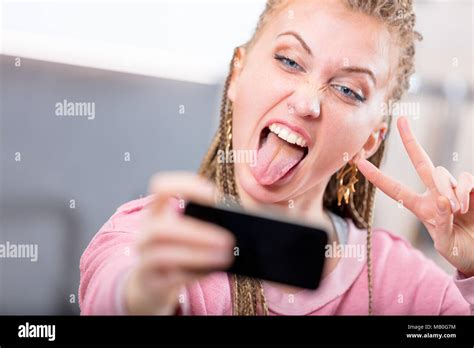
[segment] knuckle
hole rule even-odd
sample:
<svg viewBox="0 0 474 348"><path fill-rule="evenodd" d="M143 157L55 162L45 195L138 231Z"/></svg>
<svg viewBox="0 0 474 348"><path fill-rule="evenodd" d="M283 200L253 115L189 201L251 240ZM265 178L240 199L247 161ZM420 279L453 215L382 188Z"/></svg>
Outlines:
<svg viewBox="0 0 474 348"><path fill-rule="evenodd" d="M415 167L417 170L421 170L423 167L427 167L428 163L427 161L423 159L423 160L418 161L418 162ZM438 167L436 167L435 170L436 172L438 169Z"/></svg>
<svg viewBox="0 0 474 348"><path fill-rule="evenodd" d="M156 248L155 252L154 250L154 255L150 255L147 260L147 263L150 268L156 269L158 270L166 268L169 266L169 260L168 255L158 248Z"/></svg>
<svg viewBox="0 0 474 348"><path fill-rule="evenodd" d="M153 264L152 260L152 256L155 257L155 255L153 255L148 251L146 250L142 252L142 253L140 261L141 264L143 269L148 269L152 267L149 267Z"/></svg>
<svg viewBox="0 0 474 348"><path fill-rule="evenodd" d="M394 192L395 199L398 200L402 197L400 197L401 189L401 184L399 183L395 183L393 190Z"/></svg>
<svg viewBox="0 0 474 348"><path fill-rule="evenodd" d="M408 146L413 147L411 146L416 145L416 142L414 137L408 137L406 138L405 139L405 145Z"/></svg>
<svg viewBox="0 0 474 348"><path fill-rule="evenodd" d="M161 191L164 183L164 174L162 173L157 173L153 175L151 179L150 178L149 191L152 192L157 193Z"/></svg>
<svg viewBox="0 0 474 348"><path fill-rule="evenodd" d="M159 218L157 218L157 219L147 225L144 231L147 240L148 240L160 235L163 231L168 229L169 227L169 223L168 225L167 219Z"/></svg>
<svg viewBox="0 0 474 348"><path fill-rule="evenodd" d="M375 170L373 173L373 177L372 181L375 186L377 186L382 178L382 173L381 175L380 171Z"/></svg>

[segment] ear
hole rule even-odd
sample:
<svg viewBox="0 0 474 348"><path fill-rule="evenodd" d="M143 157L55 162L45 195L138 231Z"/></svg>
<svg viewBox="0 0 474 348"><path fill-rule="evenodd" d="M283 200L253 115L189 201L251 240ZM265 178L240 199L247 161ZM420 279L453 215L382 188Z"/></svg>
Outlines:
<svg viewBox="0 0 474 348"><path fill-rule="evenodd" d="M237 82L243 69L245 56L246 54L246 49L242 47L237 47L234 59L232 69L232 74L227 93L227 97L233 102L235 101L237 90Z"/></svg>
<svg viewBox="0 0 474 348"><path fill-rule="evenodd" d="M362 158L366 159L370 158L374 154L375 154L383 140L388 130L388 126L386 122L382 121L370 134L366 142L363 146L360 151L355 154L352 160L356 162L358 158Z"/></svg>

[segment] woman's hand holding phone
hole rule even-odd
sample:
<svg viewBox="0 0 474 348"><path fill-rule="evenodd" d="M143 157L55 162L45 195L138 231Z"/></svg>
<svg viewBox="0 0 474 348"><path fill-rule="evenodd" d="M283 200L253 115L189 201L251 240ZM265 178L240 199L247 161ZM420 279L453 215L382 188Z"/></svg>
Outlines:
<svg viewBox="0 0 474 348"><path fill-rule="evenodd" d="M176 209L172 208L172 204L178 204L177 199L190 200L209 205L214 205L216 190L213 184L197 175L183 172L167 172L158 174L151 179L150 187L151 194L155 194L155 199L149 212L138 239L139 262L129 275L126 281L124 293L127 313L137 315L170 315L175 313L179 299L179 292L183 285L215 271L227 269L232 264L233 256L232 250L235 243L235 238L230 232L216 225L208 223L180 214Z"/></svg>

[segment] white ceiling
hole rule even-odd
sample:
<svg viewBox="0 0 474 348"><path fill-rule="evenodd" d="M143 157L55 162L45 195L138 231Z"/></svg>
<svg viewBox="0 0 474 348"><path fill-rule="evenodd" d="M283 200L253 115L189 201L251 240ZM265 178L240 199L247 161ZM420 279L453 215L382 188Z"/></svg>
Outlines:
<svg viewBox="0 0 474 348"><path fill-rule="evenodd" d="M265 0L146 0L68 0L46 1L2 1L3 16L1 53L5 54L147 75L206 83L220 82L227 71L233 48L247 40L252 33L258 17L264 6ZM425 39L418 47L418 70L423 78L440 79L452 72L462 75L472 84L473 38L473 2L469 0L418 0L417 4L418 28L424 35ZM453 67L453 59L457 59L458 65Z"/></svg>
<svg viewBox="0 0 474 348"><path fill-rule="evenodd" d="M222 78L231 58L234 47L246 41L250 36L264 5L263 1L254 0L222 1L203 0L195 1L172 0L164 1L108 1L104 0L84 1L60 0L62 1L6 1L3 6L4 18L3 53L60 62L169 78L188 80L206 83L213 83Z"/></svg>

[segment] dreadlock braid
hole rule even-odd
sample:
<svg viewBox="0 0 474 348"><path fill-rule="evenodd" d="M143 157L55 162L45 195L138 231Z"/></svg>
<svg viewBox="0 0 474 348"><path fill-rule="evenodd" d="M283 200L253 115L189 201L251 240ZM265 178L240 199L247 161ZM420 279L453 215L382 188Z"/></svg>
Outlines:
<svg viewBox="0 0 474 348"><path fill-rule="evenodd" d="M225 82L224 87L220 113L220 121L219 128L205 157L198 173L215 181L223 203L241 204L239 198L235 182L234 165L225 161L220 161L219 154L228 153L232 150L232 103L227 97L228 90L236 57L237 48L233 56L230 66L230 72ZM238 275L232 275L233 279L233 313L236 315L258 315L257 309L258 304L263 302L263 297L260 290L261 283L256 279ZM266 304L262 304L263 313L266 314Z"/></svg>

